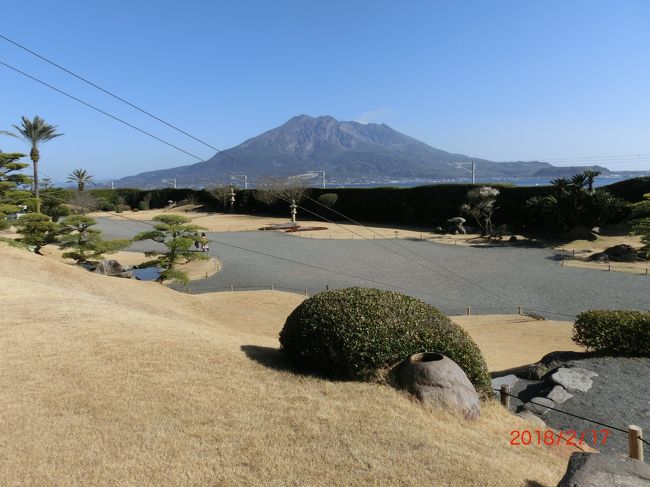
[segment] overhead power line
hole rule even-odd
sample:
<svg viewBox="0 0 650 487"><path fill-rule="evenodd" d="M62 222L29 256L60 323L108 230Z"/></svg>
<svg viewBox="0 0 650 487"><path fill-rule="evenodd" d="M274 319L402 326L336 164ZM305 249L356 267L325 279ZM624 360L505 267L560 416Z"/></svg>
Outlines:
<svg viewBox="0 0 650 487"><path fill-rule="evenodd" d="M359 222L335 210L328 208L317 200L306 196L307 199L322 207L331 211L354 224L367 230L383 239L395 244L442 270L443 276L453 280L457 280L474 289L474 291L512 306L515 304L507 299L479 284L454 272L441 264L432 261L418 253L398 242L387 238L383 235L365 226ZM202 158L144 130L89 103L4 62L0 61L1 64L16 72L88 107L140 132L201 161ZM347 231L357 235L361 238L381 247L388 251L405 259L410 262L435 272L441 272L421 262L412 260L397 251L363 235L338 223L328 219L306 208L298 206L303 210L332 224L339 226ZM227 157L259 174L272 180L278 180L226 153L206 143L202 142ZM290 202L288 199L280 197L283 201ZM226 174L233 175L224 170Z"/></svg>
<svg viewBox="0 0 650 487"><path fill-rule="evenodd" d="M426 291L408 287L400 286L390 283L340 271L276 255L236 245L222 241L211 239L214 243L250 253L267 257L282 261L341 276L359 280L388 287L394 289L412 292L440 300L450 300L462 303L460 299L446 296L434 295ZM116 217L132 221L149 226L155 227L155 223L133 219L121 214L110 212L106 212Z"/></svg>

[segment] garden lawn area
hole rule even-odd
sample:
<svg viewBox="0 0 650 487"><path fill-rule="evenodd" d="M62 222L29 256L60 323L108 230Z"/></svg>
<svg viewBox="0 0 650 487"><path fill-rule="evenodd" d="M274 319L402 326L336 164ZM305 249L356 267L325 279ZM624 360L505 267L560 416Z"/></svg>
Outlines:
<svg viewBox="0 0 650 487"><path fill-rule="evenodd" d="M572 341L573 326L572 322L547 320L538 320L526 316L512 315L474 315L472 316L451 316L452 321L460 325L470 334L481 350L485 358L490 372L498 371L536 362L549 352L556 351L585 351L585 349Z"/></svg>
<svg viewBox="0 0 650 487"><path fill-rule="evenodd" d="M480 419L470 423L450 414L428 412L405 394L382 385L356 382L336 382L297 374L282 367L277 350L277 333L289 312L304 298L297 295L270 291L192 295L178 293L157 284L101 276L0 243L0 304L3 310L0 331L0 485L424 485L555 485L563 474L570 449L531 446L526 448L509 446L510 430L531 427L495 403L484 404Z"/></svg>

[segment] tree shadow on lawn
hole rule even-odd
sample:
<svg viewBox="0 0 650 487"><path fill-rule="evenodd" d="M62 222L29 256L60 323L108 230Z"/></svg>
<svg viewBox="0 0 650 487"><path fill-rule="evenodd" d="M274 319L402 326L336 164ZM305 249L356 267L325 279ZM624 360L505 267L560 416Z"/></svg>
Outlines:
<svg viewBox="0 0 650 487"><path fill-rule="evenodd" d="M246 355L250 359L266 367L282 371L293 371L294 369L280 350L276 348L253 345L242 345L240 348Z"/></svg>
<svg viewBox="0 0 650 487"><path fill-rule="evenodd" d="M329 381L342 382L354 382L354 379L336 378L317 371L304 368L299 368L293 365L285 356L280 349L276 348L254 345L242 345L240 348L246 355L251 360L273 370L280 371L290 372L297 375L307 376Z"/></svg>

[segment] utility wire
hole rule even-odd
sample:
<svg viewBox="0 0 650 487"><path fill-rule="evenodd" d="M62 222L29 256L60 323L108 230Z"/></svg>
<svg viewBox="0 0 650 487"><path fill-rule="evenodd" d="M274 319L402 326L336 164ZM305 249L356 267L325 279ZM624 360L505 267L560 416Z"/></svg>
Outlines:
<svg viewBox="0 0 650 487"><path fill-rule="evenodd" d="M393 284L356 275L330 269L299 261L243 247L218 240L210 239L214 243L251 253L264 256L291 263L334 274L385 286L395 289L405 290L419 294L425 295L440 300L452 300L462 302L457 298L434 295L418 289L395 285ZM133 219L117 213L111 212L106 212L116 217L155 227L155 223Z"/></svg>
<svg viewBox="0 0 650 487"><path fill-rule="evenodd" d="M82 76L79 75L42 55L11 39L1 34L0 38L8 42L59 69L93 87L173 129L206 146L245 167L256 172L265 177L273 180L275 179L269 176L203 140L147 111ZM458 274L439 263L431 260L421 254L398 242L393 242L398 246L416 256L423 261L428 262L444 270L443 275L451 279L459 279L479 292L508 305L514 305L514 303L483 286ZM137 130L202 161L203 159L161 139L101 110L47 84L45 85L107 115ZM334 213L356 225L371 231L373 235L377 235L382 239L386 239L386 237L366 227L360 223L335 210L331 209ZM333 224L340 225L311 211L299 206L303 210ZM373 243L380 245L381 247L405 258L405 256L386 247L373 240ZM307 199L325 208L323 204L307 195ZM351 231L364 239L371 240L358 233ZM19 71L32 79L39 81L35 78ZM424 267L435 272L435 270L425 265Z"/></svg>
<svg viewBox="0 0 650 487"><path fill-rule="evenodd" d="M20 74L57 92L82 104L127 126L177 150L197 159L202 161L205 160L181 148L134 125L103 110L72 95L41 80L0 60L0 64Z"/></svg>
<svg viewBox="0 0 650 487"><path fill-rule="evenodd" d="M539 403L535 402L531 399L529 402L536 405L570 416L589 422L600 425L613 430L627 434L629 431L608 424L578 415ZM513 398L517 399L523 403L525 401L518 396L509 393L503 392L499 389L493 389L494 391L499 392ZM640 438L643 443L650 445L650 442L644 439Z"/></svg>
<svg viewBox="0 0 650 487"><path fill-rule="evenodd" d="M20 70L6 63L0 61L2 65L80 103L119 122L201 161L202 158L160 138L132 124L70 94ZM445 277L462 281L471 287L475 287L474 291L486 295L491 299L495 299L510 305L515 304L473 281L462 276L436 262L430 260L418 253L408 248L399 242L395 242L398 246L407 250L428 262L443 269L446 273ZM436 270L419 262L414 261L390 248L353 230L347 229L340 224L321 216L314 212L303 207L298 206L303 210L333 224L338 226L395 254L400 256L410 262L421 266L435 272ZM202 143L240 164L272 180L277 180L250 166L222 151L202 141ZM386 240L392 240L333 209L336 214ZM324 208L328 208L318 201L307 196L306 198ZM280 197L283 201L290 202L287 198Z"/></svg>
<svg viewBox="0 0 650 487"><path fill-rule="evenodd" d="M223 151L194 136L190 133L144 109L127 100L78 74L48 58L34 51L14 40L0 33L0 37L6 41L70 75L110 96L140 112L200 143L220 153L224 152ZM604 156L584 156L549 158L539 158L530 161L576 161L576 162L600 159L614 160L630 158L650 157L650 153L645 153L641 154L631 154Z"/></svg>

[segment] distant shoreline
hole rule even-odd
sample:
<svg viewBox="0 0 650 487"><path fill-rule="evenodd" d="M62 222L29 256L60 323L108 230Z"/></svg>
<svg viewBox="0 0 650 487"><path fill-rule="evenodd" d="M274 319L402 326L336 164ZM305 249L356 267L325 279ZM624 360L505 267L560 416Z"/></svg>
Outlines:
<svg viewBox="0 0 650 487"><path fill-rule="evenodd" d="M458 179L417 179L413 180L401 179L385 180L369 182L360 182L334 181L326 183L326 187L337 188L365 188L388 187L401 187L406 188L426 185L443 184L467 184L471 183L471 179L467 178L460 178ZM517 186L540 186L549 185L552 178L542 177L544 178L477 178L476 184L513 184ZM640 177L642 175L624 176L616 175L618 176L603 176L596 178L594 186L597 187L605 186L624 180Z"/></svg>

